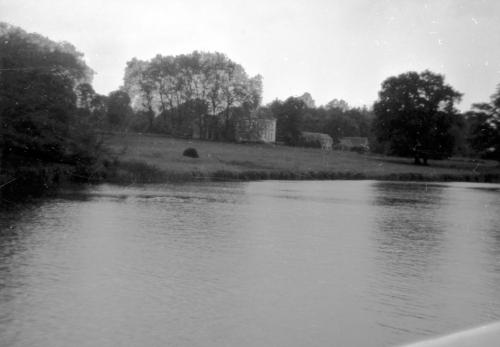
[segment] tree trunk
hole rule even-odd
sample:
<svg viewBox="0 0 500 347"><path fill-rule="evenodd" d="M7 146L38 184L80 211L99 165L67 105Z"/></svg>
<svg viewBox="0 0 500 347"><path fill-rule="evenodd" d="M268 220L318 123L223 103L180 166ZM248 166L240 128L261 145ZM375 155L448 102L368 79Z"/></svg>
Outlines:
<svg viewBox="0 0 500 347"><path fill-rule="evenodd" d="M152 132L153 128L154 114L154 113L151 107L149 107L148 114L148 119L149 123L148 132Z"/></svg>

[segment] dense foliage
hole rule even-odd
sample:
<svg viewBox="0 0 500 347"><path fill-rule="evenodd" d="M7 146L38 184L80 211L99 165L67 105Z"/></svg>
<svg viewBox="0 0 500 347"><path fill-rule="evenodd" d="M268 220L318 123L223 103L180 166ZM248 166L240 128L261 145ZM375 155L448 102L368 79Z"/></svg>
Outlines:
<svg viewBox="0 0 500 347"><path fill-rule="evenodd" d="M270 104L269 108L277 121L277 132L276 136L278 140L288 145L297 145L300 139L304 116L307 109L307 105L302 99L291 97L284 102L276 101Z"/></svg>
<svg viewBox="0 0 500 347"><path fill-rule="evenodd" d="M375 118L374 123L374 132L378 141L387 144L390 154L402 156L414 157L416 164L420 163L421 158L426 165L428 158L442 159L451 155L455 146L454 127L461 127L462 119L454 107L455 103L460 100L461 95L450 86L444 83L444 76L425 71L421 73L409 72L388 79L383 82L378 101L374 105Z"/></svg>
<svg viewBox="0 0 500 347"><path fill-rule="evenodd" d="M127 63L124 80L124 89L131 97L133 110L147 113L150 118L148 131L158 131L170 133L174 135L196 132L199 138L210 139L232 140L238 108L245 110L249 113L260 104L262 91L261 76L249 77L241 65L235 63L220 53L194 52L190 54L174 56L164 56L158 55L149 61L142 61L134 58ZM154 121L155 115L159 115L160 123L156 127Z"/></svg>
<svg viewBox="0 0 500 347"><path fill-rule="evenodd" d="M500 85L498 85L496 93L492 95L490 103L482 103L473 105L473 109L467 114L467 118L469 125L469 139L471 146L477 153L483 157L500 161Z"/></svg>
<svg viewBox="0 0 500 347"><path fill-rule="evenodd" d="M1 118L0 133L0 154L1 170L3 175L10 174L23 167L40 167L45 169L49 164L58 164L73 167L76 171L83 172L95 161L98 144L88 115L78 107L77 85L90 83L92 73L83 60L82 55L69 43L56 43L37 34L30 34L18 28L0 22L0 114ZM83 87L78 89L80 95L86 94L88 88ZM81 98L82 103L87 102Z"/></svg>
<svg viewBox="0 0 500 347"><path fill-rule="evenodd" d="M346 101L334 99L326 105L316 108L312 99L309 93L305 93L302 97L290 97L284 102L276 100L266 106L273 117L277 119L277 136L278 140L288 145L300 145L300 137L302 132L311 132L329 134L332 138L334 143L338 143L342 137L370 137L370 132L371 122L373 117L372 112L366 108L350 108Z"/></svg>

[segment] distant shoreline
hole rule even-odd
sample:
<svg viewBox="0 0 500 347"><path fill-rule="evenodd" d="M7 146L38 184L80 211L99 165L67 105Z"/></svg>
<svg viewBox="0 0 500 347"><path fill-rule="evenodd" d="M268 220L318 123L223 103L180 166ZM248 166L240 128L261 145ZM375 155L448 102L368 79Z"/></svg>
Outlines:
<svg viewBox="0 0 500 347"><path fill-rule="evenodd" d="M54 164L20 167L0 177L0 198L10 200L5 197L21 197L42 194L67 182L86 183L136 184L159 183L242 181L283 180L368 180L391 181L500 183L500 166L498 162L464 158L455 158L438 161L431 161L429 166L413 166L411 159L343 151L335 151L325 152L319 149L281 146L268 144L242 144L172 138L164 135L128 133L104 135L109 158L99 163L91 174L86 177L75 175L68 166ZM197 159L182 156L185 148L196 148L200 155Z"/></svg>
<svg viewBox="0 0 500 347"><path fill-rule="evenodd" d="M384 175L373 175L356 172L313 171L305 172L279 171L217 171L212 173L188 172L183 173L162 171L157 168L138 162L131 163L119 162L114 168L107 172L102 173L103 177L92 179L75 178L70 176L59 175L56 180L53 176L48 176L44 182L38 177L31 181L25 179L1 178L0 205L8 204L12 202L24 201L32 197L41 196L50 192L54 192L68 184L74 185L87 184L97 185L102 184L133 185L170 183L175 184L201 182L235 182L282 181L311 181L366 180L412 182L459 182L482 183L500 183L500 173L470 174L446 174L430 175L415 173L388 173Z"/></svg>
<svg viewBox="0 0 500 347"><path fill-rule="evenodd" d="M320 149L282 146L267 144L242 144L183 139L178 139L162 135L146 134L110 134L105 141L116 159L104 181L114 183L151 183L191 181L246 181L269 180L362 180L425 181L448 182L455 181L500 183L500 166L498 162L464 158L458 158L438 161L431 160L429 166L417 166L412 164L412 159L367 154L345 151L333 151L325 152ZM187 148L195 148L199 153L200 157L196 159L184 157L182 153Z"/></svg>
<svg viewBox="0 0 500 347"><path fill-rule="evenodd" d="M216 171L212 173L188 172L183 173L173 172L164 172L154 167L148 168L147 164L138 162L130 163L118 163L118 169L119 173L114 172L108 177L94 183L104 183L127 184L135 183L139 184L156 183L197 182L255 181L279 180L302 181L363 180L394 181L423 182L468 182L491 183L500 183L500 173L472 174L443 174L429 175L417 173L388 173L384 175L373 175L356 172L314 171L303 172L283 171ZM132 170L131 166L138 167Z"/></svg>

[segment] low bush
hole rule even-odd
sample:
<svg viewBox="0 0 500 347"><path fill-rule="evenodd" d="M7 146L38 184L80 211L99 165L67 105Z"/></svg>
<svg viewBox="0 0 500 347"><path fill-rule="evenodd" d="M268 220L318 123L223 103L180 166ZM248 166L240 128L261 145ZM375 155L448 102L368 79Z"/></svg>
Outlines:
<svg viewBox="0 0 500 347"><path fill-rule="evenodd" d="M194 148L191 147L184 150L183 155L184 156L192 158L199 158L199 156L197 150Z"/></svg>

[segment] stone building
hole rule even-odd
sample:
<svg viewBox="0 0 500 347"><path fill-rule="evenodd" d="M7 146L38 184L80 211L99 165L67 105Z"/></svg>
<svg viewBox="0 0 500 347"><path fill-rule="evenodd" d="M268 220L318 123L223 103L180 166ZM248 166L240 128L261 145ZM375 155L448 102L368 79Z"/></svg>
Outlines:
<svg viewBox="0 0 500 347"><path fill-rule="evenodd" d="M236 135L235 137L237 142L251 142L274 143L276 142L276 119L272 118L256 118L252 119L243 119L237 122L236 127Z"/></svg>

